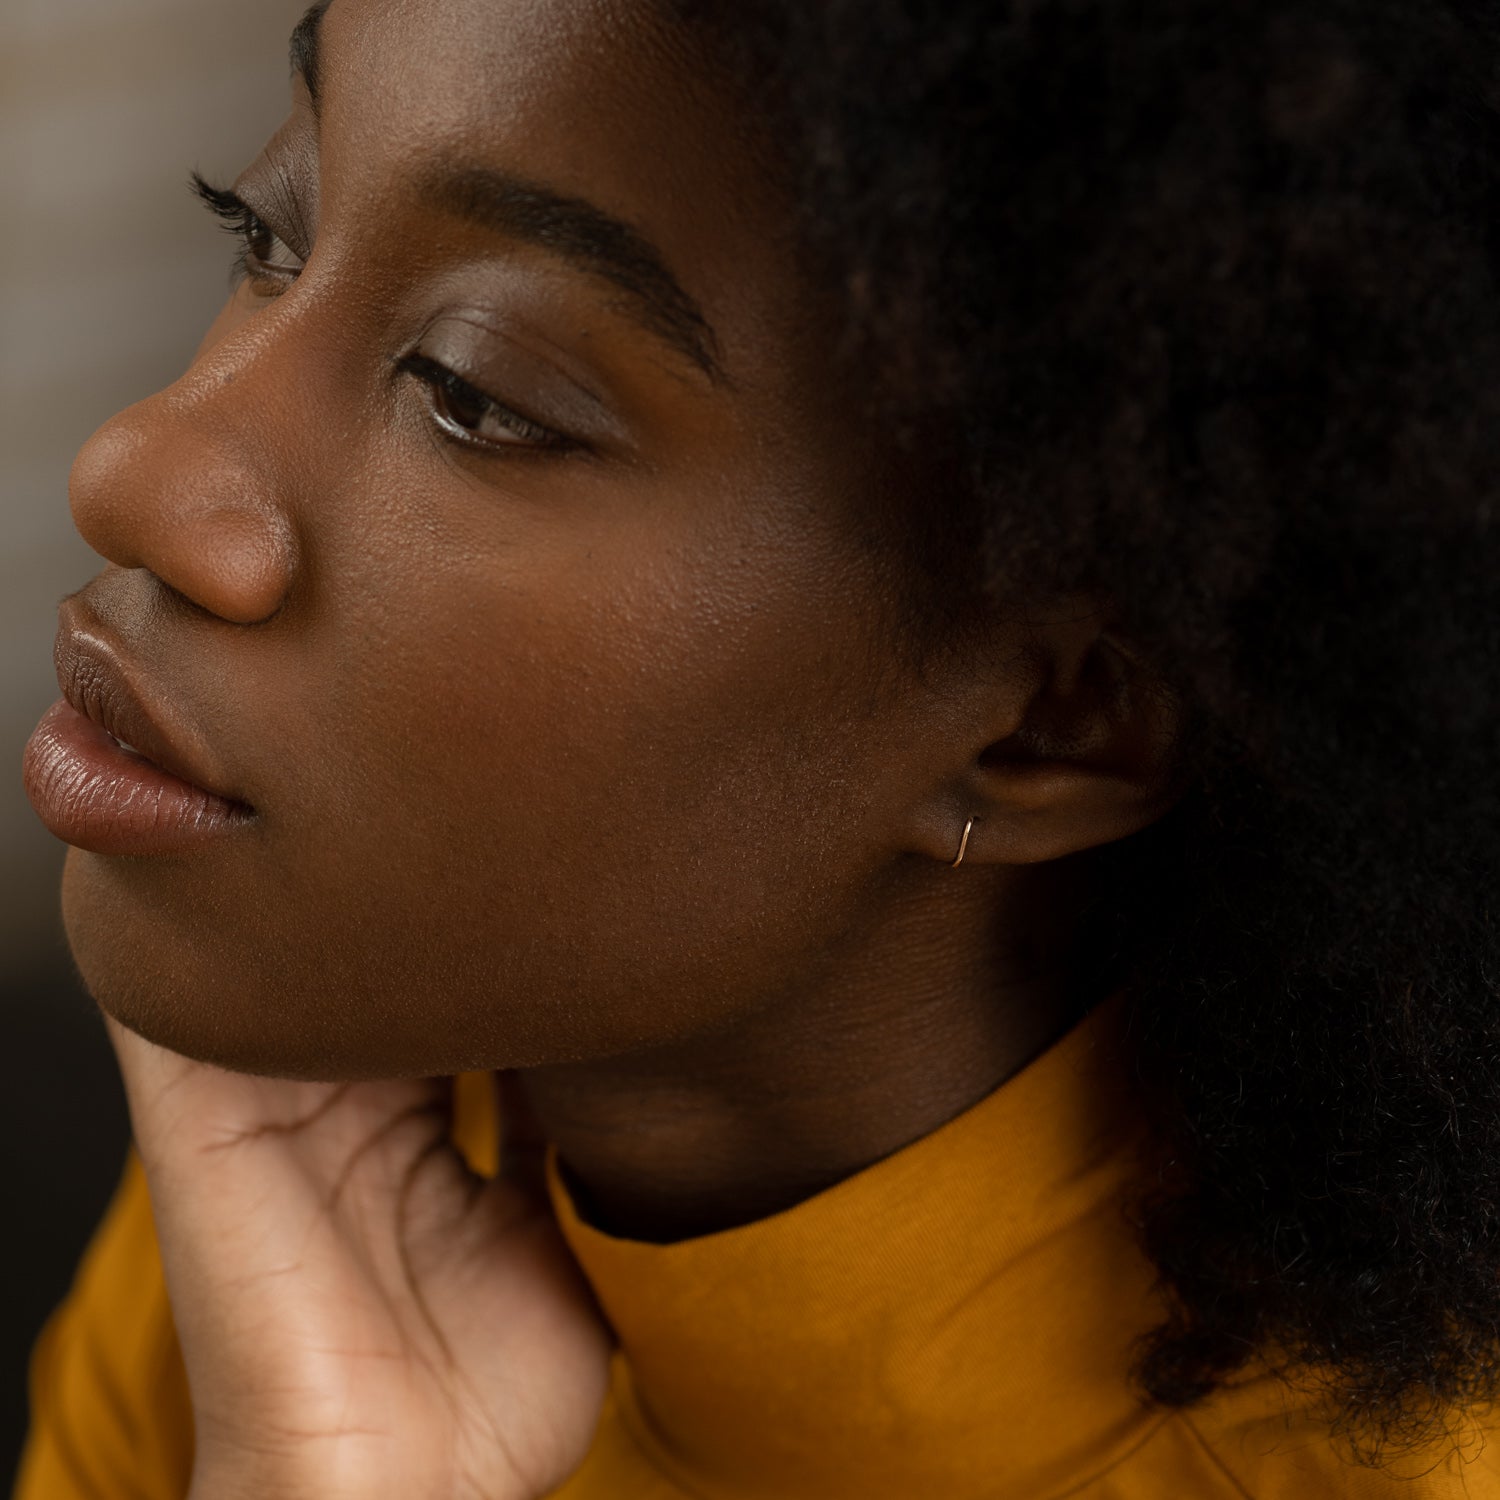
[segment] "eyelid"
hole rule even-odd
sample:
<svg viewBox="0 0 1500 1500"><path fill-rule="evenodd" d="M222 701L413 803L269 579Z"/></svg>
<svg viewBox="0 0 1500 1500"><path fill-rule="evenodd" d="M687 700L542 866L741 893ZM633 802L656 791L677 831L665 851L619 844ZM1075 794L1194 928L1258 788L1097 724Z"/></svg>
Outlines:
<svg viewBox="0 0 1500 1500"><path fill-rule="evenodd" d="M257 214L277 235L292 253L305 263L311 257L316 235L307 218L305 197L298 192L293 177L279 158L274 159L253 165L235 184L236 191L252 203L261 202L266 206Z"/></svg>
<svg viewBox="0 0 1500 1500"><path fill-rule="evenodd" d="M474 282L453 291L412 333L405 349L427 357L497 403L566 436L596 457L618 461L635 459L639 437L621 417L618 397L607 400L599 393L596 370L558 335L560 319L529 316L525 298L529 287L524 272L513 265L486 260ZM522 291L513 307L507 293L513 282ZM467 301L475 293L493 302Z"/></svg>
<svg viewBox="0 0 1500 1500"><path fill-rule="evenodd" d="M232 279L237 283L246 274L255 280L289 283L303 270L306 258L235 189L220 188L210 183L195 171L190 178L190 189L220 222L222 227L240 243L241 248L232 265ZM282 264L257 253L257 240L271 239L283 246L298 263L294 266Z"/></svg>
<svg viewBox="0 0 1500 1500"><path fill-rule="evenodd" d="M471 393L494 411L514 419L518 425L533 429L542 436L531 437L519 435L510 442L482 438L439 413L434 414L452 441L484 453L503 453L514 456L517 452L552 453L587 453L588 444L526 414L492 396L469 379L435 359L415 351L395 360L395 366L398 371L412 376L435 392L456 387Z"/></svg>

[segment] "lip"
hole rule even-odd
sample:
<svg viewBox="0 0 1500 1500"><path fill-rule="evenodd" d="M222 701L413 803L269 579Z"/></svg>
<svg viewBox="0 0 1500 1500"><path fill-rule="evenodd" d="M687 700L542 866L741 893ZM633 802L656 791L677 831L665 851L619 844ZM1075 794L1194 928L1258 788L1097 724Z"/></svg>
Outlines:
<svg viewBox="0 0 1500 1500"><path fill-rule="evenodd" d="M166 854L187 852L253 822L254 810L219 787L210 775L199 770L178 735L162 728L164 704L137 689L114 649L98 633L82 628L66 604L54 654L63 697L43 716L26 747L23 772L27 794L42 821L55 836L76 847L104 854Z"/></svg>

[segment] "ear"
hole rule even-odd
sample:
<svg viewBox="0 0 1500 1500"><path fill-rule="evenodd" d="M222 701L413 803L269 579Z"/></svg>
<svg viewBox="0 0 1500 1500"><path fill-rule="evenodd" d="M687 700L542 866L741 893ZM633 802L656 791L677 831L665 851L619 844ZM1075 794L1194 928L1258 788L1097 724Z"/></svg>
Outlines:
<svg viewBox="0 0 1500 1500"><path fill-rule="evenodd" d="M929 743L938 751L931 768L930 792L914 810L912 849L950 865L958 853L969 818L973 819L963 857L964 866L1035 864L1122 839L1158 820L1182 794L1173 771L1182 722L1181 704L1130 643L1110 629L1111 611L1094 599L1070 596L1024 623L1001 626L982 653L944 671L942 729Z"/></svg>

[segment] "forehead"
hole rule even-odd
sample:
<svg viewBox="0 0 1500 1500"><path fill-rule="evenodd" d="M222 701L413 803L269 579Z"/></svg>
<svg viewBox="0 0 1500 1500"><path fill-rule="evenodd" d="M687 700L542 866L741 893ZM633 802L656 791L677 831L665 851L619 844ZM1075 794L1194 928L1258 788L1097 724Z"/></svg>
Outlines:
<svg viewBox="0 0 1500 1500"><path fill-rule="evenodd" d="M555 133L561 125L607 142L610 131L624 128L639 136L636 123L656 100L665 108L679 107L692 93L711 98L712 90L701 87L704 60L688 57L689 36L652 3L612 0L334 0L323 15L321 59L325 84L336 91L339 80L379 86L386 101L404 112L390 124L439 130L445 139L476 145L496 133ZM537 112L569 105L577 118L542 120Z"/></svg>
<svg viewBox="0 0 1500 1500"><path fill-rule="evenodd" d="M325 207L335 195L372 196L387 204L436 166L469 163L491 166L590 202L646 235L713 323L728 354L743 335L762 334L797 297L795 261L790 242L790 205L760 163L752 123L702 38L646 0L333 0L320 26L318 61Z"/></svg>

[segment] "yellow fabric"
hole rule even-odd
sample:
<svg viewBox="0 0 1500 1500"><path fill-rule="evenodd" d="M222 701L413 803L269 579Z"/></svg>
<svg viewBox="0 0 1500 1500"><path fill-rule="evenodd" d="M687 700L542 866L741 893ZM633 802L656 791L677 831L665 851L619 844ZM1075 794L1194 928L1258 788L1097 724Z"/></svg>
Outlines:
<svg viewBox="0 0 1500 1500"><path fill-rule="evenodd" d="M743 1227L662 1247L612 1238L582 1222L553 1154L547 1176L562 1227L620 1337L610 1396L586 1462L555 1500L1354 1500L1500 1500L1500 1434L1474 1423L1463 1454L1434 1449L1377 1472L1352 1465L1313 1413L1269 1377L1247 1378L1186 1414L1148 1410L1127 1385L1129 1341L1157 1317L1150 1273L1118 1209L1142 1130L1119 1064L1121 997L1115 996L989 1097L927 1137L791 1210ZM192 1467L191 1413L154 1240L144 1179L133 1152L115 1200L32 1361L33 1426L14 1500L181 1499ZM454 1137L477 1170L495 1170L497 1119L482 1074L461 1079Z"/></svg>

